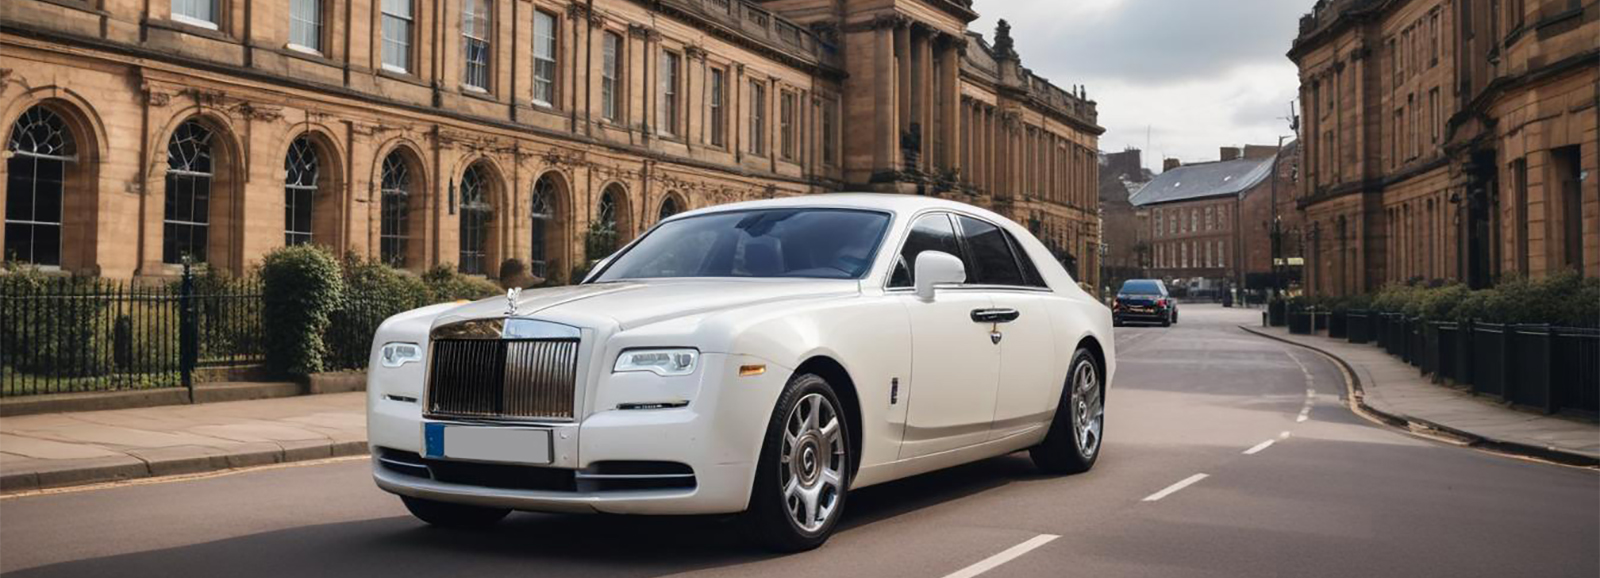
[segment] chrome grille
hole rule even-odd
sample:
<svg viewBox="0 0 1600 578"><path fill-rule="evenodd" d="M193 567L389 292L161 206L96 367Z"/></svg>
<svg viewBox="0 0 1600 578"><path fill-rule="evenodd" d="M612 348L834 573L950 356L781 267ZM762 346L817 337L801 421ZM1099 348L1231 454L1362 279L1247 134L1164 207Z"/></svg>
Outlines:
<svg viewBox="0 0 1600 578"><path fill-rule="evenodd" d="M446 339L434 341L428 387L427 413L431 416L485 418L572 419L576 379L578 339L505 340L485 339Z"/></svg>

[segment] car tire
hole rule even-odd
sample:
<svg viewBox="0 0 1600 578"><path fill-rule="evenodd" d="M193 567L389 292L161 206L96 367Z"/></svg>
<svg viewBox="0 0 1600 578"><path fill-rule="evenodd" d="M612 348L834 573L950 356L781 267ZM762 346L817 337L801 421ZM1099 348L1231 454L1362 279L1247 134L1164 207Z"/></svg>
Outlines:
<svg viewBox="0 0 1600 578"><path fill-rule="evenodd" d="M1123 327L1124 323L1122 319L1114 317L1113 322L1113 327Z"/></svg>
<svg viewBox="0 0 1600 578"><path fill-rule="evenodd" d="M402 496L403 503L414 516L431 525L449 528L464 529L484 528L495 525L510 513L510 509L485 507L456 504L406 496Z"/></svg>
<svg viewBox="0 0 1600 578"><path fill-rule="evenodd" d="M1029 450L1030 456L1038 468L1051 474L1072 474L1085 472L1092 468L1102 452L1104 416L1104 387L1101 369L1088 350L1080 348L1074 355L1067 381L1061 394L1060 402L1045 440Z"/></svg>
<svg viewBox="0 0 1600 578"><path fill-rule="evenodd" d="M849 423L833 387L823 378L814 374L800 374L792 378L779 398L769 422L752 488L749 509L744 515L752 536L768 549L784 553L812 550L827 541L843 514L854 464Z"/></svg>
<svg viewBox="0 0 1600 578"><path fill-rule="evenodd" d="M1173 322L1172 316L1168 315L1163 317L1160 323L1161 327L1170 327Z"/></svg>

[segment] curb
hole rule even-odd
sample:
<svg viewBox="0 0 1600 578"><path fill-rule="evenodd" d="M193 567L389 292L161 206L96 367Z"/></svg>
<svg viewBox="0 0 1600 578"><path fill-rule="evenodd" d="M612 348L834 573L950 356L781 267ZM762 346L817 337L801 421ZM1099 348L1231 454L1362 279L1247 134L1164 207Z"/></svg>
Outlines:
<svg viewBox="0 0 1600 578"><path fill-rule="evenodd" d="M188 475L261 466L368 454L369 449L366 440L301 443L290 442L249 444L231 452L206 448L171 448L147 454L73 460L61 460L62 464L28 472L0 473L0 495L10 496L35 491L176 475Z"/></svg>
<svg viewBox="0 0 1600 578"><path fill-rule="evenodd" d="M1336 362L1340 367L1348 383L1351 395L1351 402L1357 412L1369 414L1375 420L1410 433L1433 437L1441 437L1463 446L1483 449L1508 455L1531 458L1575 467L1592 468L1600 467L1600 458L1570 451L1491 438L1428 420L1381 410L1368 405L1364 399L1364 388L1352 364L1339 356L1319 347L1273 335L1245 325L1238 325L1239 329L1254 335L1314 351Z"/></svg>

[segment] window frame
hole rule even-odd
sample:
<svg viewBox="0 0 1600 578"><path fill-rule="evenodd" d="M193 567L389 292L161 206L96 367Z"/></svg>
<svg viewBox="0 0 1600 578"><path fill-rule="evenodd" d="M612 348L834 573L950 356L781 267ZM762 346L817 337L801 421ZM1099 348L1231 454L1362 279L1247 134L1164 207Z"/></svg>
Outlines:
<svg viewBox="0 0 1600 578"><path fill-rule="evenodd" d="M726 149L728 145L727 132L727 69L720 67L710 67L707 80L709 117L710 121L708 129L710 133L708 139L710 146Z"/></svg>
<svg viewBox="0 0 1600 578"><path fill-rule="evenodd" d="M601 85L601 104L600 119L607 122L616 122L621 115L623 109L621 105L623 101L621 93L622 83L618 81L622 77L623 65L622 56L623 50L622 35L610 30L604 30L602 34Z"/></svg>
<svg viewBox="0 0 1600 578"><path fill-rule="evenodd" d="M767 155L766 137L767 109L767 93L764 80L751 79L750 84L751 93L749 114L750 132L750 140L747 152L754 156L763 157Z"/></svg>
<svg viewBox="0 0 1600 578"><path fill-rule="evenodd" d="M493 3L488 0L465 0L462 4L462 19L459 27L462 51L461 59L462 67L461 86L472 92L489 93L493 91L493 46L494 8ZM482 20L486 27L483 38L476 37L469 33L468 18L468 8L480 4L487 10L484 14L471 12L474 21ZM475 63L470 59L470 48L474 42L481 43L483 47L483 60L481 64ZM482 85L474 84L472 72L474 66L482 66Z"/></svg>
<svg viewBox="0 0 1600 578"><path fill-rule="evenodd" d="M172 0L169 4L169 15L173 21L197 27L220 31L220 17L223 8L221 0L194 0L193 3L197 5L202 1L206 2L210 5L211 19L207 19L179 12L177 7L182 0Z"/></svg>
<svg viewBox="0 0 1600 578"><path fill-rule="evenodd" d="M388 11L389 0L379 0L380 68L385 71L410 75L415 62L416 0L395 0L404 4L409 12L404 16ZM403 23L405 28L403 41L397 41L389 37L387 24L390 18ZM398 44L404 46L400 56L404 62L404 66L389 64L389 60L391 44Z"/></svg>
<svg viewBox="0 0 1600 578"><path fill-rule="evenodd" d="M676 51L664 49L659 54L657 76L658 91L657 104L658 114L656 132L661 135L669 137L681 137L683 131L679 125L682 120L681 108L682 104L680 83L683 79L682 55ZM666 117L664 123L661 115Z"/></svg>
<svg viewBox="0 0 1600 578"><path fill-rule="evenodd" d="M1022 275L1024 283L1036 282L1036 285L989 285L965 282L949 288L959 290L993 290L1055 293L1054 289L1044 277L1038 266L1026 252L1017 238L1006 228L986 218L962 211L935 207L908 216L908 223L896 244L887 273L884 277L881 287L886 293L901 293L914 291L914 270L912 287L892 286L894 270L900 260L915 223L928 216L942 214L948 218L955 233L959 254L953 256L961 260L969 278L973 272L969 266L971 249L967 245L959 217L966 217L995 227L1001 232ZM915 267L913 262L907 267Z"/></svg>
<svg viewBox="0 0 1600 578"><path fill-rule="evenodd" d="M325 54L324 47L326 43L327 26L326 25L328 5L324 0L288 0L289 40L286 47L290 49L320 56ZM313 27L312 34L309 38L313 44L300 43L295 37L297 25ZM312 3L314 8L313 13L315 20L308 20L297 14L296 6L301 2L307 2Z"/></svg>
<svg viewBox="0 0 1600 578"><path fill-rule="evenodd" d="M798 100L794 91L781 89L780 94L778 118L779 122L780 158L787 161L798 161L797 133L796 129L798 112Z"/></svg>
<svg viewBox="0 0 1600 578"><path fill-rule="evenodd" d="M557 15L537 9L533 12L532 45L529 55L532 61L531 100L534 105L554 109L559 98L560 62L560 24ZM539 30L541 21L548 21L549 25L548 35L542 36ZM541 65L545 65L548 76L541 76ZM541 56L541 49L549 53Z"/></svg>

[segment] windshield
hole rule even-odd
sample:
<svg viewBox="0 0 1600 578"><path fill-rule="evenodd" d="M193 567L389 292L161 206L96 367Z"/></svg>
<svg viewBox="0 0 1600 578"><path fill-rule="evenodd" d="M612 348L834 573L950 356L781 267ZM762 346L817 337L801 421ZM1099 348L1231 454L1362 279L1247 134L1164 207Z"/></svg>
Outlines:
<svg viewBox="0 0 1600 578"><path fill-rule="evenodd" d="M609 265L595 282L637 279L688 277L800 278L857 279L866 274L891 218L886 213L833 209L769 209L706 214L663 223Z"/></svg>
<svg viewBox="0 0 1600 578"><path fill-rule="evenodd" d="M1150 280L1128 280L1124 284L1119 292L1123 294L1150 295L1160 295L1161 291L1158 281Z"/></svg>

